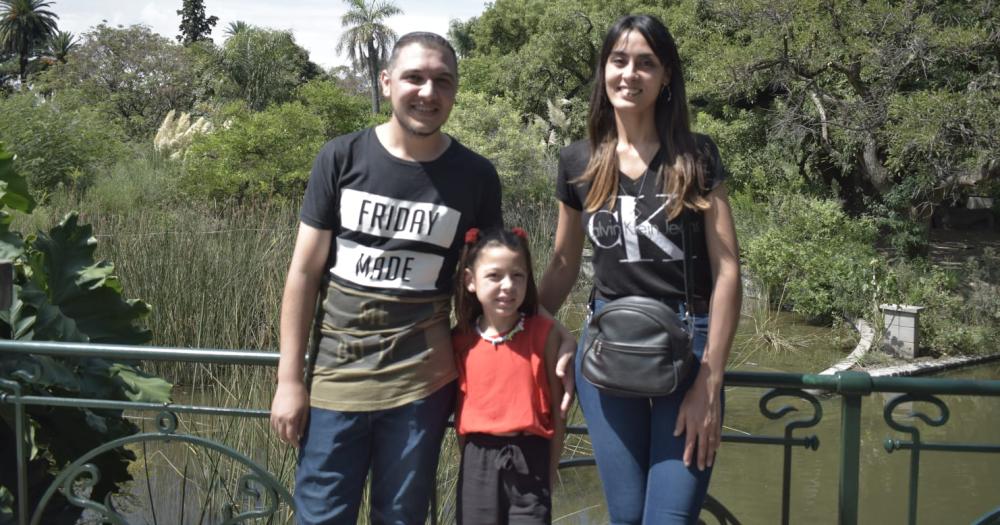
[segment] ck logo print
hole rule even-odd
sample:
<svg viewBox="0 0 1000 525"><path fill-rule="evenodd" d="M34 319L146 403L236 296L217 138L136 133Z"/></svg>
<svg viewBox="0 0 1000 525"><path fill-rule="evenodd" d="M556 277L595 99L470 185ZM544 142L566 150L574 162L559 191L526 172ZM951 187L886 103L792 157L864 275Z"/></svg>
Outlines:
<svg viewBox="0 0 1000 525"><path fill-rule="evenodd" d="M645 217L641 217L636 196L619 195L617 210L599 210L592 215L587 225L587 232L596 249L610 249L623 245L625 250L625 257L619 262L628 263L653 261L657 254L641 253L639 241L640 235L651 241L662 252L661 260L666 261L682 260L684 255L682 249L672 242L661 230L656 227L655 222L661 215L665 215L665 210L670 201L670 196L660 194L655 197L662 199L662 204ZM682 230L679 225L667 222L668 233L676 234Z"/></svg>

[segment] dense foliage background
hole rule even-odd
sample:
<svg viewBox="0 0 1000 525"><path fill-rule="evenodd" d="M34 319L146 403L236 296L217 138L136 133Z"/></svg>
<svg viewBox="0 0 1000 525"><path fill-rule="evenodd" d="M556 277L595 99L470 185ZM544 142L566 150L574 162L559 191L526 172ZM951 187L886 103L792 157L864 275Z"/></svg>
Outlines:
<svg viewBox="0 0 1000 525"><path fill-rule="evenodd" d="M732 174L731 185L748 277L777 303L821 322L859 314L876 317L876 304L909 299L914 280L893 275L899 266L942 283L938 293L966 298L970 282L933 276L946 270L923 263L932 222L971 195L997 198L1000 186L1000 14L991 1L825 2L810 0L756 1L496 0L476 18L452 21L449 37L460 54L461 92L446 131L493 160L501 173L509 209L553 208L551 185L558 148L583 136L595 61L605 28L622 13L647 12L667 22L680 46L695 127L715 139ZM298 202L315 152L331 137L386 120L389 107L372 114L373 72L395 35L383 23L396 7L353 0L343 22L350 31L338 45L353 58L354 65L323 72L290 33L240 22L231 23L217 43L209 38L208 15L194 2L183 2L184 26L176 41L142 27L98 26L78 38L61 33L63 54L55 53L57 28L52 24L50 39L37 38L26 58L15 45L6 47L0 134L42 204L105 201L113 208L124 193L171 214L178 202L223 203ZM931 340L937 351L971 350L966 343ZM152 154L170 157L153 163L135 162ZM170 111L183 118L164 122Z"/></svg>

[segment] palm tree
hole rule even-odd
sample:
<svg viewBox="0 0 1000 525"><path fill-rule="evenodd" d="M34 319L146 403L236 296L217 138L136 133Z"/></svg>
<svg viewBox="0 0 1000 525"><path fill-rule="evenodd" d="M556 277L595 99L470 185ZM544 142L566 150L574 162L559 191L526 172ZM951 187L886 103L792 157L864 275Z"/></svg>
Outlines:
<svg viewBox="0 0 1000 525"><path fill-rule="evenodd" d="M238 34L251 28L251 27L247 22L239 20L239 21L230 22L224 31L224 35L228 38L230 38Z"/></svg>
<svg viewBox="0 0 1000 525"><path fill-rule="evenodd" d="M79 47L79 40L70 32L58 31L48 40L46 54L52 59L65 64L67 55L75 49Z"/></svg>
<svg viewBox="0 0 1000 525"><path fill-rule="evenodd" d="M0 0L0 46L17 55L19 60L19 77L21 82L25 83L29 58L36 49L41 46L56 32L58 15L44 8L51 6L52 2L43 0Z"/></svg>
<svg viewBox="0 0 1000 525"><path fill-rule="evenodd" d="M345 0L349 7L348 11L341 18L342 25L346 30L339 40L336 50L339 54L346 49L349 58L356 68L367 70L370 84L372 109L373 113L378 113L380 108L378 73L382 64L387 60L389 51L396 38L395 32L385 24L385 19L402 13L402 10L389 0Z"/></svg>

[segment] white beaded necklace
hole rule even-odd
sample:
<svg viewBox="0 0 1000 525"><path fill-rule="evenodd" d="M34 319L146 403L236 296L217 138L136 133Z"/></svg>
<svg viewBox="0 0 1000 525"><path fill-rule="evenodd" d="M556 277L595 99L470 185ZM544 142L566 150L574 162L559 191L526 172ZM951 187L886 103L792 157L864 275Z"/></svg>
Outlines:
<svg viewBox="0 0 1000 525"><path fill-rule="evenodd" d="M521 313L518 321L515 326L505 333L494 336L487 335L480 327L480 321L482 316L477 317L475 323L476 330L479 336L484 340L496 346L509 341L518 333L524 330L524 321L525 317L523 313Z"/></svg>

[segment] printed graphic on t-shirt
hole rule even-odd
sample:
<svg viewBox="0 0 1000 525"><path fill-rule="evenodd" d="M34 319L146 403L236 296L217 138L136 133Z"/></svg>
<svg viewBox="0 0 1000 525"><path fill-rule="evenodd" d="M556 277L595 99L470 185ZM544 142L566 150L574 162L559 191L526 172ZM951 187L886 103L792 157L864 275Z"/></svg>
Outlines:
<svg viewBox="0 0 1000 525"><path fill-rule="evenodd" d="M348 188L342 191L340 202L340 221L343 229L363 233L385 239L420 242L447 248L453 242L462 213L445 205L394 198ZM387 250L366 246L338 237L336 241L337 257L331 273L339 278L359 285L380 288L417 291L434 289L444 263L444 256L422 252L418 245L412 249L396 248Z"/></svg>
<svg viewBox="0 0 1000 525"><path fill-rule="evenodd" d="M433 290L444 260L442 256L408 250L384 250L363 246L348 240L337 238L337 262L330 270L332 274L343 280L370 287L410 290Z"/></svg>
<svg viewBox="0 0 1000 525"><path fill-rule="evenodd" d="M682 249L669 239L658 225L665 221L666 208L670 200L670 195L656 195L657 199L643 199L628 195L618 195L618 206L613 210L600 209L592 215L587 224L587 233L595 249L612 249L620 246L624 247L625 257L618 261L624 263L647 262L655 260L670 261L682 260L684 256ZM679 224L666 221L667 232L672 235L680 235L682 229ZM651 251L647 244L645 251L640 248L639 237L644 237L653 243L659 250ZM648 206L641 206L649 201L657 202L658 207L652 209Z"/></svg>
<svg viewBox="0 0 1000 525"><path fill-rule="evenodd" d="M446 206L429 203L395 199L380 195L348 188L343 190L340 209L341 224L343 228L385 238L413 240L429 243L445 248L451 245L461 217L461 212Z"/></svg>

